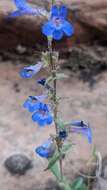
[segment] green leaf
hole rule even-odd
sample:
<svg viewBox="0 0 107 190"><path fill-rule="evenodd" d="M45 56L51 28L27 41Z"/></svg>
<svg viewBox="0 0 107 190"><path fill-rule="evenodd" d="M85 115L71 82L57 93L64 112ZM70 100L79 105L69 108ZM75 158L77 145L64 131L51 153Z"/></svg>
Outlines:
<svg viewBox="0 0 107 190"><path fill-rule="evenodd" d="M59 185L61 188L61 189L66 190L73 190L70 185L67 179L66 179L64 176L63 181L60 182Z"/></svg>
<svg viewBox="0 0 107 190"><path fill-rule="evenodd" d="M71 188L69 184L65 184L63 187L64 190L70 190L74 190L72 189Z"/></svg>
<svg viewBox="0 0 107 190"><path fill-rule="evenodd" d="M64 145L63 146L61 150L63 154L64 153L65 153L70 150L70 148L74 145L72 144L66 144Z"/></svg>
<svg viewBox="0 0 107 190"><path fill-rule="evenodd" d="M84 183L83 178L79 177L76 179L71 183L70 182L71 189L76 190L81 190L82 187Z"/></svg>
<svg viewBox="0 0 107 190"><path fill-rule="evenodd" d="M56 152L53 156L53 157L49 159L49 163L46 169L44 170L47 170L51 168L52 168L52 167L62 156L63 155L58 153L60 152Z"/></svg>
<svg viewBox="0 0 107 190"><path fill-rule="evenodd" d="M78 189L81 190L88 190L88 189L85 183Z"/></svg>
<svg viewBox="0 0 107 190"><path fill-rule="evenodd" d="M59 163L57 161L50 169L53 174L57 179L59 182L61 180L61 176L60 172Z"/></svg>

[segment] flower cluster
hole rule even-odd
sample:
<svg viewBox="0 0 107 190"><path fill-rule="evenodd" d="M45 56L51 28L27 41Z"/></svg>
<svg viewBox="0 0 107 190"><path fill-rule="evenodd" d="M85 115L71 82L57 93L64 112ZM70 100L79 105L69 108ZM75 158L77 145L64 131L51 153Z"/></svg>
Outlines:
<svg viewBox="0 0 107 190"><path fill-rule="evenodd" d="M43 94L45 95L35 96L29 96L29 98L25 101L23 105L29 112L33 113L32 118L33 121L38 123L39 126L44 126L49 125L53 122L53 118L51 113L51 109L50 106L43 102L47 97L47 94ZM20 75L23 78L31 78L40 71L43 66L43 65L41 62L35 65L25 67L21 70Z"/></svg>
<svg viewBox="0 0 107 190"><path fill-rule="evenodd" d="M53 118L51 112L50 106L42 102L46 97L46 95L42 95L40 96L29 96L29 98L25 101L23 105L25 109L26 108L29 112L33 113L32 118L33 121L38 123L39 126L44 127L44 126L52 124L53 120Z"/></svg>

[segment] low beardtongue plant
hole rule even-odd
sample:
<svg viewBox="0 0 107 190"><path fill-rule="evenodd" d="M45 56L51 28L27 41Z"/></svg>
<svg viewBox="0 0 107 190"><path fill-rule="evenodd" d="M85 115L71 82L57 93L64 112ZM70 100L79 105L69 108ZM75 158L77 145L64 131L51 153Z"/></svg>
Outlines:
<svg viewBox="0 0 107 190"><path fill-rule="evenodd" d="M74 133L81 134L87 138L89 144L92 144L92 132L90 127L88 123L87 123L82 120L78 120L67 122L63 121L58 114L58 104L60 99L61 98L57 96L57 92L56 88L57 84L57 80L64 79L66 76L62 73L59 72L59 68L58 63L59 56L58 52L54 51L52 45L53 40L59 41L59 40L63 39L63 36L70 37L74 36L74 28L72 24L67 20L68 10L65 2L56 2L52 0L50 4L50 12L49 12L42 8L37 7L33 8L24 0L13 0L17 8L16 10L8 15L8 19L13 19L19 16L26 15L31 15L38 16L43 15L47 18L47 22L45 22L41 28L42 32L47 38L48 50L45 52L41 52L42 56L41 60L37 64L29 66L24 67L20 72L20 76L27 79L31 78L35 75L37 75L39 71L43 68L48 70L49 77L45 78L38 79L37 85L43 87L43 94L39 95L40 96L35 95L35 96L30 95L24 103L23 105L25 109L29 111L32 115L32 120L37 123L39 127L44 127L48 125L56 128L56 134L51 135L45 142L35 149L35 153L44 158L48 160L48 165L44 171L50 170L54 174L61 189L68 190L84 190L88 189L84 182L83 178L79 177L75 180L71 182L64 177L63 166L63 162L68 150L73 147L73 143L68 143L67 138Z"/></svg>

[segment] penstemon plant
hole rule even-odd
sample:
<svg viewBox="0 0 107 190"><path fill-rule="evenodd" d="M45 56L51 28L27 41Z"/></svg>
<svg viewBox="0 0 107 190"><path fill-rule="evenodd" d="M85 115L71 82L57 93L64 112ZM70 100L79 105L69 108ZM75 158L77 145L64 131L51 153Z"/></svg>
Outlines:
<svg viewBox="0 0 107 190"><path fill-rule="evenodd" d="M44 67L48 72L48 77L44 78L38 79L37 84L43 87L43 94L38 96L29 96L27 100L23 104L24 108L28 110L32 115L32 120L36 123L41 127L45 127L47 125L51 125L55 127L56 133L52 135L41 145L34 150L39 156L48 159L48 165L44 171L50 170L54 174L61 189L68 190L86 190L88 189L83 180L83 178L79 177L71 183L64 175L63 168L63 162L66 155L70 148L72 148L73 144L72 142L69 143L67 139L73 133L77 133L87 137L89 144L92 144L92 132L89 124L82 120L78 120L67 122L63 121L63 119L59 117L58 110L58 106L60 99L57 95L57 80L63 79L67 77L64 73L60 73L59 70L58 59L59 61L59 53L53 50L53 40L61 40L64 36L69 37L73 36L74 32L74 28L72 24L67 21L68 10L65 2L60 2L52 0L49 14L45 9L39 7L33 8L28 5L25 0L14 0L17 10L13 12L8 15L8 20L19 16L26 15L32 15L37 16L44 15L49 20L43 24L42 29L42 33L46 36L48 49L46 52L42 52L41 60L37 64L24 67L20 72L20 76L27 79L32 78L36 74ZM80 174L88 178L94 178L97 176L87 176ZM93 154L95 154L95 150Z"/></svg>

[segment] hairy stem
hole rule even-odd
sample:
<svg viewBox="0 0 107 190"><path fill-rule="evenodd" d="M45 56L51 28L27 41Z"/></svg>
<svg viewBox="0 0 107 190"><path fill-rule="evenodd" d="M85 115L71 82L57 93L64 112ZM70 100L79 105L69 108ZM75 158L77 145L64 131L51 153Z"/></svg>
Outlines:
<svg viewBox="0 0 107 190"><path fill-rule="evenodd" d="M50 57L50 64L51 72L53 80L53 104L54 110L53 108L54 120L56 132L56 135L58 135L59 129L57 123L58 108L57 95L57 85L56 72L57 72L56 68L56 64L53 60L53 54L52 45L52 41L48 41L48 46ZM62 157L59 161L60 171L61 177L61 181L63 178L63 174L62 161ZM57 143L59 154L60 152L60 148L61 148Z"/></svg>

